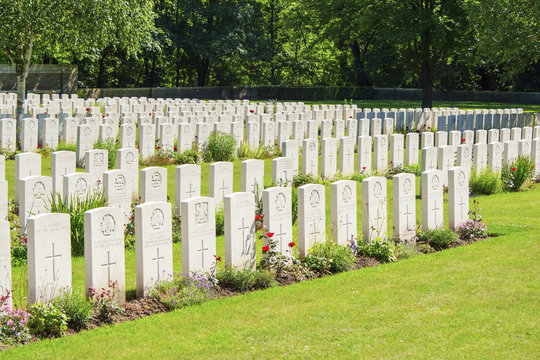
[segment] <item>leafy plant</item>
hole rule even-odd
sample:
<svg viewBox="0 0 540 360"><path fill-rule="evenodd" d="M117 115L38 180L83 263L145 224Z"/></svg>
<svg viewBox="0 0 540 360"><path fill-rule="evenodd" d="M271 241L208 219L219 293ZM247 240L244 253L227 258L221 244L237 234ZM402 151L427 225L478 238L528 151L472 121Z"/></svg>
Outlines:
<svg viewBox="0 0 540 360"><path fill-rule="evenodd" d="M14 160L14 157L17 153L17 151L12 151L6 148L0 148L0 155L4 155L6 161L7 160Z"/></svg>
<svg viewBox="0 0 540 360"><path fill-rule="evenodd" d="M28 326L32 334L41 337L60 337L67 329L67 316L58 308L53 303L46 304L36 303L29 308L30 318L28 322Z"/></svg>
<svg viewBox="0 0 540 360"><path fill-rule="evenodd" d="M421 166L417 164L413 164L408 166L402 165L398 165L394 167L391 167L388 171L387 176L390 176L395 175L401 173L410 173L415 175L416 176L420 176L421 174Z"/></svg>
<svg viewBox="0 0 540 360"><path fill-rule="evenodd" d="M120 150L120 145L119 138L116 139L98 140L94 145L94 149L98 149L107 150L108 154L108 169L116 169L116 153L119 148Z"/></svg>
<svg viewBox="0 0 540 360"><path fill-rule="evenodd" d="M339 273L347 270L351 268L355 261L355 255L349 247L339 245L333 241L328 241L316 244L309 250L309 254L300 261L311 270L314 270L322 274Z"/></svg>
<svg viewBox="0 0 540 360"><path fill-rule="evenodd" d="M483 238L487 237L487 226L481 221L482 217L479 212L480 212L481 208L479 208L479 202L473 199L473 208L469 212L471 219L466 220L459 224L456 230L457 233L461 239L468 239Z"/></svg>
<svg viewBox="0 0 540 360"><path fill-rule="evenodd" d="M21 265L26 263L27 257L27 241L26 234L22 230L20 224L20 220L18 214L18 209L13 199L8 199L8 218L10 229L10 237L11 259L12 265L15 266Z"/></svg>
<svg viewBox="0 0 540 360"><path fill-rule="evenodd" d="M394 252L396 259L397 260L401 260L416 256L420 254L421 253L420 251L414 242L406 242L398 241L400 242L395 242Z"/></svg>
<svg viewBox="0 0 540 360"><path fill-rule="evenodd" d="M102 193L96 193L87 196L83 201L73 196L68 202L64 202L61 196L58 194L49 205L48 211L52 213L66 213L70 215L71 233L71 239L72 255L76 256L80 256L84 255L84 213L87 211L92 209L106 206L106 201Z"/></svg>
<svg viewBox="0 0 540 360"><path fill-rule="evenodd" d="M48 147L44 147L38 146L36 150L36 152L40 154L43 158L46 158L50 156L50 154L55 150L53 149Z"/></svg>
<svg viewBox="0 0 540 360"><path fill-rule="evenodd" d="M224 220L225 222L224 215L224 210L223 206L218 206L216 210L215 218L215 222L216 236L220 236L224 234L224 226L225 228Z"/></svg>
<svg viewBox="0 0 540 360"><path fill-rule="evenodd" d="M350 176L350 179L358 182L362 182L362 181L370 176L369 174L362 173L356 172Z"/></svg>
<svg viewBox="0 0 540 360"><path fill-rule="evenodd" d="M118 314L125 312L118 304L118 295L116 291L117 282L112 282L112 280L107 289L102 288L100 293L92 288L88 289L89 294L94 304L94 315L96 319L107 323L112 323L114 316Z"/></svg>
<svg viewBox="0 0 540 360"><path fill-rule="evenodd" d="M206 162L219 161L230 161L234 160L235 156L236 148L236 139L231 135L223 132L217 131L213 131L210 135L207 146L204 153L204 158Z"/></svg>
<svg viewBox="0 0 540 360"><path fill-rule="evenodd" d="M14 309L2 306L0 309L1 313L0 320L0 342L5 345L24 344L28 342L32 338L28 324L30 314L20 309Z"/></svg>
<svg viewBox="0 0 540 360"><path fill-rule="evenodd" d="M175 213L172 218L172 237L173 243L181 242L182 237L181 236L181 218L180 214L176 213Z"/></svg>
<svg viewBox="0 0 540 360"><path fill-rule="evenodd" d="M362 245L359 245L357 253L362 256L374 258L378 260L383 263L398 261L397 260L393 250L394 246L391 241L384 240L380 238L375 239Z"/></svg>
<svg viewBox="0 0 540 360"><path fill-rule="evenodd" d="M190 150L186 150L180 154L177 154L175 158L174 163L179 165L186 164L197 164L201 162L201 156L199 152L195 149L188 149Z"/></svg>
<svg viewBox="0 0 540 360"><path fill-rule="evenodd" d="M503 184L499 173L495 173L488 169L486 169L479 174L473 173L471 176L469 184L470 190L473 194L484 195L489 195L502 192L503 188Z"/></svg>
<svg viewBox="0 0 540 360"><path fill-rule="evenodd" d="M57 147L56 150L57 151L69 151L76 152L77 146L75 143L69 144L67 144L63 142L59 142Z"/></svg>
<svg viewBox="0 0 540 360"><path fill-rule="evenodd" d="M299 265L300 263L295 257L291 255L292 249L296 244L292 241L288 245L290 249L289 253L283 254L278 251L278 241L273 238L274 234L268 231L263 224L263 217L259 215L256 218L256 228L261 229L258 233L263 242L262 252L264 256L259 265L262 269L266 269L275 273L278 274L286 270L291 265Z"/></svg>
<svg viewBox="0 0 540 360"><path fill-rule="evenodd" d="M192 305L199 304L215 297L215 292L213 284L205 275L189 273L187 277L175 273L171 280L163 281L158 283L150 291L150 296L154 297L170 309L177 309Z"/></svg>
<svg viewBox="0 0 540 360"><path fill-rule="evenodd" d="M259 269L255 271L251 271L247 269L237 270L231 267L227 267L222 271L217 273L216 277L221 287L225 287L235 291L243 292L261 289L265 289L277 285L274 274L269 271L263 269Z"/></svg>
<svg viewBox="0 0 540 360"><path fill-rule="evenodd" d="M426 243L430 245L433 249L438 250L445 249L449 247L453 243L457 240L457 235L451 229L445 228L443 229L431 229L418 234L417 235L418 241Z"/></svg>
<svg viewBox="0 0 540 360"><path fill-rule="evenodd" d="M264 159L271 158L276 155L269 151L269 149L263 146L257 147L259 148L250 146L248 142L242 142L238 148L237 155L240 159Z"/></svg>
<svg viewBox="0 0 540 360"><path fill-rule="evenodd" d="M308 184L315 184L320 183L318 179L305 174L299 174L293 176L293 186L296 188Z"/></svg>
<svg viewBox="0 0 540 360"><path fill-rule="evenodd" d="M67 324L69 328L78 331L85 328L86 325L90 319L94 308L94 304L86 300L85 296L79 293L65 291L53 301L53 305L64 313L67 317Z"/></svg>
<svg viewBox="0 0 540 360"><path fill-rule="evenodd" d="M504 189L508 191L519 191L527 182L532 180L534 175L533 168L534 170L534 165L530 157L524 156L519 156L511 165L504 168L502 174L502 180Z"/></svg>

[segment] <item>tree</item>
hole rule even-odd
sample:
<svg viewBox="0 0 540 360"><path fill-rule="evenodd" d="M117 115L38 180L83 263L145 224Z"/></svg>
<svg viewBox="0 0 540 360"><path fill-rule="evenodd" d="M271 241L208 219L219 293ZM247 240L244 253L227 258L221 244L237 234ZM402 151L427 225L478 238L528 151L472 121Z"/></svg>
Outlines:
<svg viewBox="0 0 540 360"><path fill-rule="evenodd" d="M60 57L75 57L96 56L101 48L108 46L119 46L125 48L128 54L133 55L148 35L153 26L152 0L0 0L0 13L4 22L0 28L0 49L10 61L15 70L17 81L17 120L21 119L26 92L26 81L35 50L52 53Z"/></svg>

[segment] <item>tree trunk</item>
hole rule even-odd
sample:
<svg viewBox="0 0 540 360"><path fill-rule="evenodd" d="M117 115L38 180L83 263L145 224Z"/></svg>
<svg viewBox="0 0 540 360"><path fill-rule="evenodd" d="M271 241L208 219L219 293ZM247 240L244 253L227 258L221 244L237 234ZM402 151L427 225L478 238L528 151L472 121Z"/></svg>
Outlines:
<svg viewBox="0 0 540 360"><path fill-rule="evenodd" d="M425 58L422 63L421 79L422 91L422 108L432 108L433 83L433 79L432 68L429 63Z"/></svg>
<svg viewBox="0 0 540 360"><path fill-rule="evenodd" d="M369 82L367 76L364 63L359 45L357 41L354 41L351 45L351 52L353 56L354 61L355 83L356 86L369 86Z"/></svg>
<svg viewBox="0 0 540 360"><path fill-rule="evenodd" d="M203 87L207 86L209 78L210 66L210 61L207 59L202 59L197 67L198 82L198 86Z"/></svg>

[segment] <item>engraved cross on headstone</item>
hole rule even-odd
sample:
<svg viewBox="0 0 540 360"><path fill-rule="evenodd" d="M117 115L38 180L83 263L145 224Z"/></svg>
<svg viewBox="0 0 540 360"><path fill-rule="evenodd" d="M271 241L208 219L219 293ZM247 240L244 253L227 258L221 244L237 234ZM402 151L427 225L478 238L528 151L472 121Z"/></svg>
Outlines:
<svg viewBox="0 0 540 360"><path fill-rule="evenodd" d="M53 281L56 281L56 266L55 261L56 263L56 258L60 258L62 256L59 254L55 254L55 246L53 242L52 244L52 255L50 256L46 256L45 259L52 259L52 263L53 271L52 270L53 276Z"/></svg>
<svg viewBox="0 0 540 360"><path fill-rule="evenodd" d="M463 196L463 194L460 198L460 200L461 202L457 204L460 206L461 212L461 217L463 218L464 216L463 211L466 204L464 201Z"/></svg>
<svg viewBox="0 0 540 360"><path fill-rule="evenodd" d="M253 183L251 187L252 187L252 193L256 194L257 193L258 185L256 177L253 178Z"/></svg>
<svg viewBox="0 0 540 360"><path fill-rule="evenodd" d="M228 187L225 187L225 181L226 180L222 179L222 186L219 190L223 191L222 192L222 197L226 196L225 195L225 190L228 190Z"/></svg>
<svg viewBox="0 0 540 360"><path fill-rule="evenodd" d="M409 208L409 204L407 204L406 207L407 212L404 213L405 217L406 215L407 222L406 220L407 227L407 231L411 231L412 230L410 226L409 219L410 219L410 215L412 215L412 213Z"/></svg>
<svg viewBox="0 0 540 360"><path fill-rule="evenodd" d="M204 262L204 251L208 251L209 250L208 248L204 248L204 240L201 240L201 249L197 250L197 252L201 252L201 263L203 268L205 267Z"/></svg>
<svg viewBox="0 0 540 360"><path fill-rule="evenodd" d="M192 197L192 194L196 193L194 192L196 191L192 189L192 183L190 183L189 186L189 191L186 191L186 194L188 194L188 198Z"/></svg>
<svg viewBox="0 0 540 360"><path fill-rule="evenodd" d="M435 223L435 225L438 229L439 225L437 221L437 211L441 209L437 206L437 202L435 199L434 206L432 209L433 212L434 210Z"/></svg>
<svg viewBox="0 0 540 360"><path fill-rule="evenodd" d="M310 224L310 238L312 242L316 242L317 241L319 236L320 236L320 232L318 228L318 224L314 222L315 223Z"/></svg>
<svg viewBox="0 0 540 360"><path fill-rule="evenodd" d="M277 238L278 236L279 238L281 253L285 253L283 251L283 236L287 234L286 232L284 233L282 229L283 224L280 224L280 233L276 234Z"/></svg>
<svg viewBox="0 0 540 360"><path fill-rule="evenodd" d="M160 260L164 260L164 256L162 255L161 257L160 254L159 247L157 247L156 250L157 253L155 258L152 258L152 260L157 262L157 279L159 282L160 278Z"/></svg>
<svg viewBox="0 0 540 360"><path fill-rule="evenodd" d="M241 227L237 228L237 230L241 230L242 232L242 240L244 241L246 240L245 231L246 229L250 229L249 228L246 224L245 226L245 219L246 218L242 217L242 223Z"/></svg>
<svg viewBox="0 0 540 360"><path fill-rule="evenodd" d="M113 264L114 265L116 266L116 262L111 262L110 259L110 251L107 251L107 263L105 264L101 264L102 268L103 267L107 266L108 280L108 286L112 285L111 284L110 268Z"/></svg>
<svg viewBox="0 0 540 360"><path fill-rule="evenodd" d="M349 214L346 214L346 222L343 224L346 228L346 238L349 239L349 225L352 225L351 221L349 219Z"/></svg>

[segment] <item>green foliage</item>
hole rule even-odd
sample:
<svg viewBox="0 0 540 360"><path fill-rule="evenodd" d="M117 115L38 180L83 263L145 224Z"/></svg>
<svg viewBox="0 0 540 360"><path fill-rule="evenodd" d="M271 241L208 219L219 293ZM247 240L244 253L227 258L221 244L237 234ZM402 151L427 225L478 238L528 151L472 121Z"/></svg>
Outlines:
<svg viewBox="0 0 540 360"><path fill-rule="evenodd" d="M150 296L157 299L170 309L177 309L192 305L199 304L215 297L215 293L213 285L205 275L190 273L187 277L183 277L182 274L175 274L171 280L159 282L154 288L150 290Z"/></svg>
<svg viewBox="0 0 540 360"><path fill-rule="evenodd" d="M39 337L60 337L67 329L67 316L58 308L53 304L46 304L36 303L29 308L30 318L28 323L31 333Z"/></svg>
<svg viewBox="0 0 540 360"><path fill-rule="evenodd" d="M116 167L116 160L117 150L120 149L120 144L119 139L113 140L114 139L103 140L99 139L94 145L94 149L98 149L107 150L108 154L108 169L115 169Z"/></svg>
<svg viewBox="0 0 540 360"><path fill-rule="evenodd" d="M525 184L533 179L534 172L533 171L533 163L530 157L519 156L511 165L504 167L501 177L502 179L504 189L508 191L519 191Z"/></svg>
<svg viewBox="0 0 540 360"><path fill-rule="evenodd" d="M316 244L309 250L309 254L300 261L311 270L317 271L321 274L337 273L345 271L351 268L355 261L355 257L354 254L349 247L341 246L332 241L321 242Z"/></svg>
<svg viewBox="0 0 540 360"><path fill-rule="evenodd" d="M11 260L12 266L17 266L22 265L26 263L27 255L27 242L26 233L23 232L20 225L20 220L18 214L18 209L13 199L8 199L8 218L10 229L10 236Z"/></svg>
<svg viewBox="0 0 540 360"><path fill-rule="evenodd" d="M263 269L259 269L255 271L251 271L247 269L241 270L237 270L231 267L227 267L222 271L218 272L216 276L219 285L222 287L228 288L234 291L243 292L269 288L278 285L274 274L269 271Z"/></svg>
<svg viewBox="0 0 540 360"><path fill-rule="evenodd" d="M4 148L0 148L0 155L4 155L6 161L7 160L14 160L14 156L17 154L17 151L11 151L8 149Z"/></svg>
<svg viewBox="0 0 540 360"><path fill-rule="evenodd" d="M269 149L263 146L256 148L251 146L246 142L242 142L239 147L237 154L240 159L265 159L270 158L274 156L269 150Z"/></svg>
<svg viewBox="0 0 540 360"><path fill-rule="evenodd" d="M483 195L489 195L502 192L503 188L500 174L493 172L488 169L486 169L479 174L477 174L473 171L472 175L471 175L469 187L472 194Z"/></svg>
<svg viewBox="0 0 540 360"><path fill-rule="evenodd" d="M446 228L442 229L431 229L418 234L417 235L418 241L428 243L433 249L438 250L446 249L458 239L457 235L451 229Z"/></svg>
<svg viewBox="0 0 540 360"><path fill-rule="evenodd" d="M112 323L115 315L123 313L124 309L119 306L118 301L117 282L112 282L112 280L107 289L103 288L101 290L97 290L92 288L88 289L89 294L93 302L94 310L94 317L98 320L107 323Z"/></svg>
<svg viewBox="0 0 540 360"><path fill-rule="evenodd" d="M401 242L401 241L395 243L394 252L396 259L397 260L401 260L416 256L420 254L421 253L417 246L412 242Z"/></svg>
<svg viewBox="0 0 540 360"><path fill-rule="evenodd" d="M79 200L75 197L73 197L66 203L59 194L53 200L49 205L48 212L55 213L66 213L70 215L71 233L71 243L72 255L76 256L80 256L84 255L84 213L89 210L106 206L106 200L101 192L88 196L83 200Z"/></svg>
<svg viewBox="0 0 540 360"><path fill-rule="evenodd" d="M85 296L79 293L65 291L52 302L54 306L65 314L67 318L67 324L69 328L74 330L79 331L85 328L92 315L94 304L91 302L87 301Z"/></svg>
<svg viewBox="0 0 540 360"><path fill-rule="evenodd" d="M299 174L293 176L293 185L296 189L297 188L303 185L310 184L315 184L320 183L318 179L305 174Z"/></svg>
<svg viewBox="0 0 540 360"><path fill-rule="evenodd" d="M374 240L358 246L357 253L362 256L374 258L378 260L383 263L392 262L397 260L393 250L394 246L393 242L384 240L378 238Z"/></svg>
<svg viewBox="0 0 540 360"><path fill-rule="evenodd" d="M182 237L181 236L181 218L180 214L176 213L173 215L172 228L172 235L173 243L181 242Z"/></svg>
<svg viewBox="0 0 540 360"><path fill-rule="evenodd" d="M222 132L217 131L213 131L210 135L207 146L204 153L204 158L206 162L225 161L233 161L235 157L236 147L236 139L232 135Z"/></svg>
<svg viewBox="0 0 540 360"><path fill-rule="evenodd" d="M44 147L38 146L37 150L36 148L36 153L38 153L43 157L41 158L46 158L50 156L50 154L55 150L53 149L48 147Z"/></svg>
<svg viewBox="0 0 540 360"><path fill-rule="evenodd" d="M56 150L57 151L69 151L76 152L77 146L76 144L67 144L63 142L59 142L57 147Z"/></svg>
<svg viewBox="0 0 540 360"><path fill-rule="evenodd" d="M416 176L420 176L421 174L421 165L415 164L411 164L413 165L403 166L398 166L390 168L387 175L389 176L394 175L401 173L410 173L415 175Z"/></svg>
<svg viewBox="0 0 540 360"><path fill-rule="evenodd" d="M354 174L350 176L350 179L358 182L362 182L362 181L370 176L371 175L367 174L355 172Z"/></svg>
<svg viewBox="0 0 540 360"><path fill-rule="evenodd" d="M292 225L296 224L298 217L298 191L296 187L292 187L294 188L291 188L291 197L292 217Z"/></svg>
<svg viewBox="0 0 540 360"><path fill-rule="evenodd" d="M201 156L199 152L195 149L188 149L190 150L186 150L180 154L178 154L175 158L175 162L177 165L188 164L197 164L201 162Z"/></svg>
<svg viewBox="0 0 540 360"><path fill-rule="evenodd" d="M216 209L215 220L215 222L216 236L220 236L224 234L224 221L225 223L224 214L224 210L223 206L221 206Z"/></svg>

